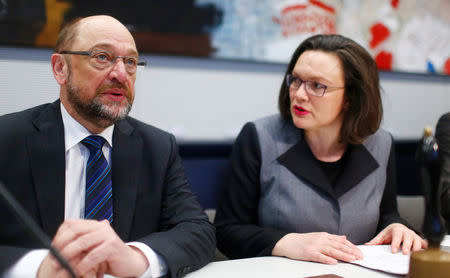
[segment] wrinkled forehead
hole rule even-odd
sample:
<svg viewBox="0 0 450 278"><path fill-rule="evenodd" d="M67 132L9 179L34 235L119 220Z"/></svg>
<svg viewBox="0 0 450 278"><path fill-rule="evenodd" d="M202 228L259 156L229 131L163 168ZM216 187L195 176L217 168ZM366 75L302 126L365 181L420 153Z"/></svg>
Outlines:
<svg viewBox="0 0 450 278"><path fill-rule="evenodd" d="M84 51L90 50L96 48L101 48L115 52L119 55L130 55L132 54L137 55L137 49L133 37L126 27L116 20L111 18L101 18L89 18L82 20L77 28L78 30L76 38L72 47L73 50Z"/></svg>

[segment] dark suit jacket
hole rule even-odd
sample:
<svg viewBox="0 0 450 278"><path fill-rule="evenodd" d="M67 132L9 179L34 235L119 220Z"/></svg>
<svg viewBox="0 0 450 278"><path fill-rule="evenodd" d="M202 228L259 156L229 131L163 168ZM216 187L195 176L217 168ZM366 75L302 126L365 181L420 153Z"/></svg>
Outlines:
<svg viewBox="0 0 450 278"><path fill-rule="evenodd" d="M213 256L215 248L215 232L192 192L186 180L174 136L130 117L116 123L113 134L112 165L113 199L114 214L113 228L123 241L141 241L163 256L169 266L169 277L180 277L205 265ZM20 112L6 115L0 117L0 178L49 237L53 238L64 217L65 167L64 129L60 109L60 101L50 104L46 104ZM42 248L38 242L24 230L4 204L0 202L0 217L2 224L0 228L0 273L10 266L31 248Z"/></svg>

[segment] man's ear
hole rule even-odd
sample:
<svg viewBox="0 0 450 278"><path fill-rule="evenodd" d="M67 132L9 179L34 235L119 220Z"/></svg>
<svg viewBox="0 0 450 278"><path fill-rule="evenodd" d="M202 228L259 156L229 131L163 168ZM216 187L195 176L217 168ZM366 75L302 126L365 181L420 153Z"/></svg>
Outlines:
<svg viewBox="0 0 450 278"><path fill-rule="evenodd" d="M61 54L56 53L51 56L51 60L52 70L55 78L59 85L62 85L66 83L68 76L68 64L66 60L64 58L62 54Z"/></svg>

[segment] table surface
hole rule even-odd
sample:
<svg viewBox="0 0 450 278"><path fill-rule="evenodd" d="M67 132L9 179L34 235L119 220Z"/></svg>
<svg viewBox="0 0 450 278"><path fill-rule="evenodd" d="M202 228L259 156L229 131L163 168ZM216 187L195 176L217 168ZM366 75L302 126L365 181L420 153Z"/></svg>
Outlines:
<svg viewBox="0 0 450 278"><path fill-rule="evenodd" d="M296 278L329 274L333 274L348 278L372 278L401 277L401 276L389 274L384 272L376 271L359 266L347 263L339 263L336 265L331 265L302 261L297 261L280 257L257 257L254 258L234 260L220 261L210 263L201 269L187 275L186 278L231 278L229 277L237 278L244 277L271 278L275 277Z"/></svg>
<svg viewBox="0 0 450 278"><path fill-rule="evenodd" d="M244 259L219 261L210 263L201 269L187 275L186 278L239 278L244 277L271 278L275 277L296 278L329 274L333 274L347 278L369 278L406 277L401 275L396 275L370 269L360 266L348 263L339 263L336 265L329 265L318 263L302 261L298 261L280 257L272 257L260 257ZM450 236L448 234L444 240L450 240Z"/></svg>

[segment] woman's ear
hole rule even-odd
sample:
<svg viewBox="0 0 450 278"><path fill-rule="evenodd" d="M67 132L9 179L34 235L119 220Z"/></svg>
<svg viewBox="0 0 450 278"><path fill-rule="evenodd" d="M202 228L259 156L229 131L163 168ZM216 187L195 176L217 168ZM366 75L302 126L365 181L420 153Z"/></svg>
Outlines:
<svg viewBox="0 0 450 278"><path fill-rule="evenodd" d="M61 54L56 53L51 56L51 60L52 70L55 78L59 85L63 85L67 82L68 72L68 64L66 60L64 58L62 54Z"/></svg>

